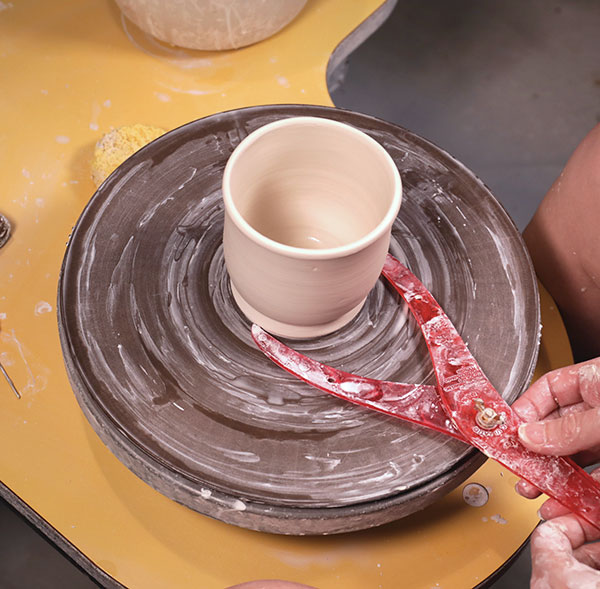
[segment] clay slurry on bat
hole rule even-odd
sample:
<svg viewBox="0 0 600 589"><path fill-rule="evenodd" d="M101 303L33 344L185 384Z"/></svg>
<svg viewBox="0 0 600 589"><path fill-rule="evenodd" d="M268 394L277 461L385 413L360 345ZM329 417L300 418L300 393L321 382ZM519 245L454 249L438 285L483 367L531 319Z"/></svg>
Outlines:
<svg viewBox="0 0 600 589"><path fill-rule="evenodd" d="M77 399L99 436L128 467L162 493L201 512L229 522L265 530L318 533L359 529L401 517L420 509L468 476L481 462L481 457L456 439L353 406L308 387L267 360L253 344L248 323L234 303L223 259L222 234L224 217L220 186L225 163L239 140L262 125L292 115L326 116L358 127L383 145L403 174L405 200L394 224L389 250L413 269L432 289L498 389L512 401L530 378L535 361L539 320L534 278L519 236L506 214L475 176L441 150L404 129L364 115L324 107L270 106L236 110L196 121L168 133L133 155L98 189L76 225L65 257L59 293L59 322L64 355ZM431 383L432 372L425 345L396 293L379 279L356 319L331 336L295 342L299 352L348 371L397 382ZM231 508L239 499L248 507L242 511Z"/></svg>

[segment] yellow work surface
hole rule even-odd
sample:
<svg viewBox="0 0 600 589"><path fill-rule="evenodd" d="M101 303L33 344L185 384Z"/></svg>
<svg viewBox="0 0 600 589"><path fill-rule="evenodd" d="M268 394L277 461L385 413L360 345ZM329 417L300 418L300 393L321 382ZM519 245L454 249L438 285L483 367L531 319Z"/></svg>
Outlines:
<svg viewBox="0 0 600 589"><path fill-rule="evenodd" d="M337 46L376 11L390 8L381 0L310 0L296 20L273 38L236 52L208 53L172 48L154 42L125 20L110 0L0 1L0 210L13 224L13 236L0 253L0 359L21 395L19 400L0 374L0 476L6 497L48 531L96 576L105 573L127 587L188 587L216 589L249 579L282 578L311 584L321 588L424 587L466 587L476 585L504 564L527 538L537 522L538 501L523 500L512 491L516 478L490 461L469 480L489 488L490 500L484 507L470 507L462 500L462 486L427 510L378 529L333 537L282 537L244 530L204 517L162 496L126 469L99 440L79 409L64 369L57 328L56 295L60 267L69 233L94 190L89 168L95 142L113 127L141 123L170 129L212 113L250 105L281 103L331 104L326 85L327 62ZM542 297L544 332L537 374L570 362L571 356L560 318L546 294Z"/></svg>

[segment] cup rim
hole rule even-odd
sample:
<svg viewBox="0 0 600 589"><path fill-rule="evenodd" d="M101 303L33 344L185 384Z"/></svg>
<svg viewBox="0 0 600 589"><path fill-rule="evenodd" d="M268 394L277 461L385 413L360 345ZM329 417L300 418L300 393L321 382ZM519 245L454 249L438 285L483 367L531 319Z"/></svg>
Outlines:
<svg viewBox="0 0 600 589"><path fill-rule="evenodd" d="M329 259L342 257L353 254L369 246L387 232L398 215L402 200L402 184L400 174L394 160L383 146L367 134L351 125L324 117L314 116L292 116L268 123L252 132L238 144L226 163L222 185L222 194L225 208L237 227L249 238L263 247L276 253L290 257L308 259ZM292 246L279 242L264 235L250 225L236 207L231 192L231 180L232 170L241 154L264 135L280 127L301 125L307 123L340 128L364 142L381 154L391 173L394 183L392 200L383 218L373 229L358 239L344 245L330 248L317 249Z"/></svg>

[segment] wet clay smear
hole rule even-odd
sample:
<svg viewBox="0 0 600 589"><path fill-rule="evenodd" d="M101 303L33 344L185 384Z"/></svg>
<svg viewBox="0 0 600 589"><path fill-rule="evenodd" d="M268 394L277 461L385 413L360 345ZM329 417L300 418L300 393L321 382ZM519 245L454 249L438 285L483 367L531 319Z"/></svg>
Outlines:
<svg viewBox="0 0 600 589"><path fill-rule="evenodd" d="M354 406L314 389L273 365L253 344L249 324L233 301L222 253L223 210L220 185L226 160L242 138L263 124L294 115L328 116L355 126L369 134L386 148L400 170L405 197L392 233L390 252L420 277L444 308L493 384L512 402L530 379L537 355L539 314L535 279L518 233L505 212L476 177L440 149L405 130L373 118L336 109L291 106L250 108L212 116L167 133L125 162L96 193L75 227L64 263L59 294L60 329L65 359L78 401L100 436L133 471L169 496L191 506L220 497L231 497L230 510L243 518L258 504L306 508L349 506L409 493L475 455L471 449L454 439ZM294 347L307 356L351 373L398 382L432 383L431 364L422 338L396 293L380 279L355 320L330 336L294 342Z"/></svg>

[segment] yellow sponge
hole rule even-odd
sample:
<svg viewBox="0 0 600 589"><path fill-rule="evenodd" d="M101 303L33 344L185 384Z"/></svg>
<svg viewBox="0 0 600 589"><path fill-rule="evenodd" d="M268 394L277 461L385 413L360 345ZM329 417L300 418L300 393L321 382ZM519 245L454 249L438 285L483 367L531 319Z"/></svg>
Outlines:
<svg viewBox="0 0 600 589"><path fill-rule="evenodd" d="M145 145L165 133L165 129L139 124L128 126L122 126L107 133L97 142L91 166L92 179L97 187L125 160Z"/></svg>

